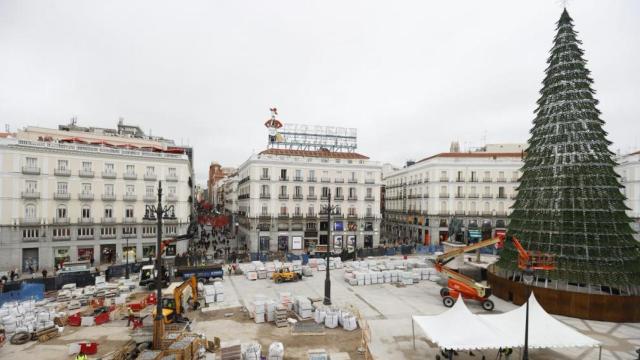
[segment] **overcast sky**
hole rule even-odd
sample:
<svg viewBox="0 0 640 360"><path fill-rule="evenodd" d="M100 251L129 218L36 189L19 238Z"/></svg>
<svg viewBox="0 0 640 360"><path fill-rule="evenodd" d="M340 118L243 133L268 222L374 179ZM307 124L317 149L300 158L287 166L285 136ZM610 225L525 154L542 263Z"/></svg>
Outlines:
<svg viewBox="0 0 640 360"><path fill-rule="evenodd" d="M81 126L115 127L119 117L148 131L195 147L197 181L205 182L208 164L215 160L226 166L237 166L253 153L266 148L267 132L262 123L269 118L268 107L277 106L282 122L353 127L358 128L358 151L380 161L401 165L406 159L418 159L448 149L450 141L457 140L464 147L500 142L526 142L561 7L559 0L501 1L379 1L375 0L205 1L60 1L0 0L0 124L9 124L12 130L29 125L55 127L76 115ZM568 7L584 47L613 151L640 149L640 1L572 0Z"/></svg>

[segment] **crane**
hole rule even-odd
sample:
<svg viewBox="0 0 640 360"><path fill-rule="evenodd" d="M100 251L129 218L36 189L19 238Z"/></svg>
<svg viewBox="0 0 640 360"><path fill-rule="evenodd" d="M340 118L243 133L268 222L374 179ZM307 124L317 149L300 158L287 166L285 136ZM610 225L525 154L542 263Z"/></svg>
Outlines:
<svg viewBox="0 0 640 360"><path fill-rule="evenodd" d="M491 294L491 288L484 284L477 282L473 279L454 270L445 265L457 256L471 251L489 246L494 245L501 240L498 238L492 238L460 248L456 248L449 251L436 257L435 263L435 267L437 271L447 276L447 287L441 289L440 293L443 303L447 307L452 307L459 295L466 299L473 299L481 302L483 309L490 311L494 309L494 303L489 298Z"/></svg>

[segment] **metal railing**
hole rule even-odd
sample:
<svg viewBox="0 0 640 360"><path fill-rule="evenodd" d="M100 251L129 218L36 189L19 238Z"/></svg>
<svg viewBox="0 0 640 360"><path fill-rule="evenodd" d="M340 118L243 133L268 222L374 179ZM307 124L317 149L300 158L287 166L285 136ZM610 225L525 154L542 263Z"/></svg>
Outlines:
<svg viewBox="0 0 640 360"><path fill-rule="evenodd" d="M177 174L167 174L165 177L165 181L170 182L175 182L179 181L179 178ZM248 177L244 179L248 179L246 180L250 179Z"/></svg>
<svg viewBox="0 0 640 360"><path fill-rule="evenodd" d="M40 192L34 191L24 191L21 193L21 197L24 199L39 199L40 197Z"/></svg>
<svg viewBox="0 0 640 360"><path fill-rule="evenodd" d="M94 194L92 193L86 192L82 192L78 194L78 199L84 201L90 201L94 200Z"/></svg>
<svg viewBox="0 0 640 360"><path fill-rule="evenodd" d="M22 168L22 172L23 174L34 175L39 175L41 171L40 167L32 166L23 166Z"/></svg>
<svg viewBox="0 0 640 360"><path fill-rule="evenodd" d="M80 169L78 172L78 176L82 178L92 178L95 176L95 172L91 170L85 169Z"/></svg>
<svg viewBox="0 0 640 360"><path fill-rule="evenodd" d="M146 181L153 181L157 180L157 174L153 173L146 173L143 175L143 179Z"/></svg>
<svg viewBox="0 0 640 360"><path fill-rule="evenodd" d="M123 173L123 179L128 180L136 180L137 178L137 174L135 173L134 173L127 172Z"/></svg>
<svg viewBox="0 0 640 360"><path fill-rule="evenodd" d="M104 201L115 201L116 199L116 195L113 193L109 193L111 194L103 194L101 195L101 199Z"/></svg>
<svg viewBox="0 0 640 360"><path fill-rule="evenodd" d="M137 196L134 194L124 194L123 197L123 201L137 201Z"/></svg>
<svg viewBox="0 0 640 360"><path fill-rule="evenodd" d="M80 224L93 224L94 222L94 218L90 217L80 217L77 219L77 223Z"/></svg>
<svg viewBox="0 0 640 360"><path fill-rule="evenodd" d="M114 171L103 171L102 174L102 178L109 179L114 179L117 177L117 173Z"/></svg>
<svg viewBox="0 0 640 360"><path fill-rule="evenodd" d="M54 171L54 175L57 176L63 176L67 177L71 175L71 170L67 168L55 168Z"/></svg>

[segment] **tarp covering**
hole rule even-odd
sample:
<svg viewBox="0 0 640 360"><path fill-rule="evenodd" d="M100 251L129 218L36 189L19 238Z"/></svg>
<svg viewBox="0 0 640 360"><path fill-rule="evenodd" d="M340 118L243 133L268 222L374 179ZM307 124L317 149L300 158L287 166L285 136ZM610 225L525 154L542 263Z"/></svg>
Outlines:
<svg viewBox="0 0 640 360"><path fill-rule="evenodd" d="M471 313L463 301L459 299L452 308L439 315L427 316L413 316L412 321L422 329L428 339L442 348L457 350L516 348L524 346L524 339L526 312L526 303L516 309L502 314L490 315L478 315ZM528 344L529 348L588 347L600 346L600 342L585 335L557 320L547 313L540 305L532 293L529 302L529 334Z"/></svg>

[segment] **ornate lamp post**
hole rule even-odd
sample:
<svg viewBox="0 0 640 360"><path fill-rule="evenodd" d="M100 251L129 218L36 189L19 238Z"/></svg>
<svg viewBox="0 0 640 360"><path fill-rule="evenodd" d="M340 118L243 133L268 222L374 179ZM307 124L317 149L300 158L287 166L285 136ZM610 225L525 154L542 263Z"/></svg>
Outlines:
<svg viewBox="0 0 640 360"><path fill-rule="evenodd" d="M331 192L329 188L328 193L328 204L322 207L327 212L328 226L328 237L327 241L326 262L326 273L323 305L331 305L331 286L329 265L331 248L331 214L335 207L336 206L331 206Z"/></svg>
<svg viewBox="0 0 640 360"><path fill-rule="evenodd" d="M164 323L162 309L162 287L163 275L161 262L162 222L163 217L167 219L175 218L173 205L162 207L162 195L161 180L158 183L158 202L157 206L151 205L146 205L145 208L146 209L144 219L147 220L157 220L157 233L155 274L156 300L156 315L154 319L153 346L154 349L160 349L162 339L164 332Z"/></svg>
<svg viewBox="0 0 640 360"><path fill-rule="evenodd" d="M126 251L125 249L126 255L126 260L125 275L125 279L129 279L130 278L129 273L129 264L128 260L129 254L129 246L128 242L129 238L127 235L126 240Z"/></svg>

